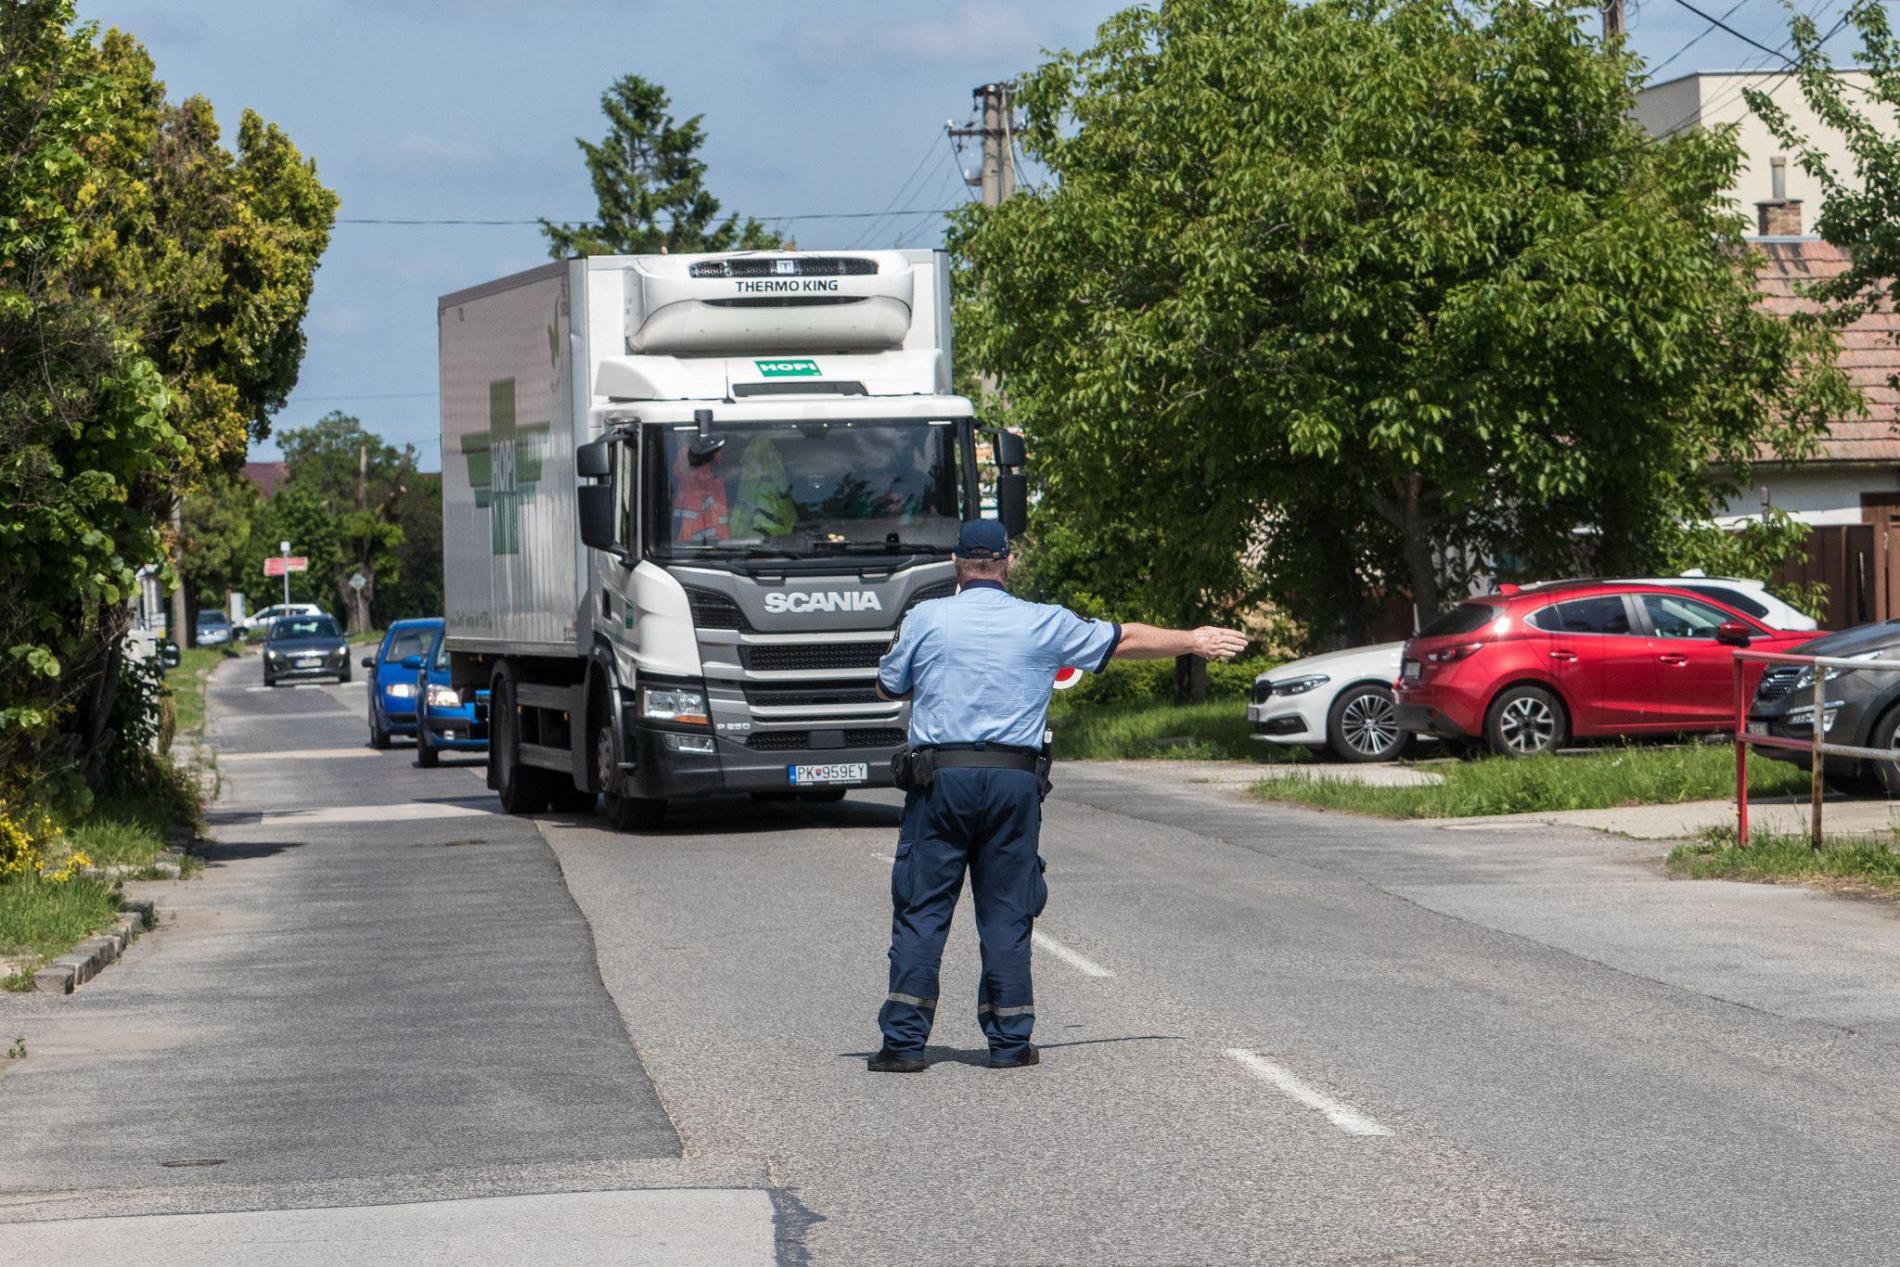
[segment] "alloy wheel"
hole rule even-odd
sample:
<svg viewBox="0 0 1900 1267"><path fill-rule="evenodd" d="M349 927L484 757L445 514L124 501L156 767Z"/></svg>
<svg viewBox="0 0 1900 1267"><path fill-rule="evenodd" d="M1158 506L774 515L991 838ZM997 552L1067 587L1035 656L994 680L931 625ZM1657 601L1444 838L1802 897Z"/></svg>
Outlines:
<svg viewBox="0 0 1900 1267"><path fill-rule="evenodd" d="M1395 703L1383 694L1367 691L1351 699L1340 714L1341 733L1347 744L1356 752L1371 757L1383 756L1397 745L1399 738Z"/></svg>
<svg viewBox="0 0 1900 1267"><path fill-rule="evenodd" d="M1506 704L1499 716L1498 729L1506 747L1522 756L1544 751L1551 746L1557 729L1557 719L1551 706L1543 700L1527 696L1515 699Z"/></svg>

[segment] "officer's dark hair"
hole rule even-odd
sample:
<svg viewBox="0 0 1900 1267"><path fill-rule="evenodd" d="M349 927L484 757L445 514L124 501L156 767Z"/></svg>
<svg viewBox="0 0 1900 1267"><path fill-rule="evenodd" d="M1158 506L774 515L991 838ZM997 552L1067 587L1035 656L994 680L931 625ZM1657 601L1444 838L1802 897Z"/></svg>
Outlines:
<svg viewBox="0 0 1900 1267"><path fill-rule="evenodd" d="M959 557L954 560L956 576L958 583L975 579L1002 581L1006 579L1009 565L1009 558L967 558Z"/></svg>

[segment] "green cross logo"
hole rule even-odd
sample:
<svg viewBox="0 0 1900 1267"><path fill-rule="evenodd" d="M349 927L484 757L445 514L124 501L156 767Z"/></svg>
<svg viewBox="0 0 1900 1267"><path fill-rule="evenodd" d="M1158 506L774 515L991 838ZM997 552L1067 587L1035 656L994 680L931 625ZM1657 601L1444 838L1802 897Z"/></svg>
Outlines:
<svg viewBox="0 0 1900 1267"><path fill-rule="evenodd" d="M489 383L489 431L463 435L461 445L477 507L490 509L491 552L499 556L519 553L519 526L520 502L533 496L539 480L551 424L544 421L517 426L515 380L510 378Z"/></svg>

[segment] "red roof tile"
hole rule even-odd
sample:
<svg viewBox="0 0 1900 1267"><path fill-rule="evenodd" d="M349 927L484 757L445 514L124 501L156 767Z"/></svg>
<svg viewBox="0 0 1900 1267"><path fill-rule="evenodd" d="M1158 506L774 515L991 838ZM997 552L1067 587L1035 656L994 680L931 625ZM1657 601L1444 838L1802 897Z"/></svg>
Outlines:
<svg viewBox="0 0 1900 1267"><path fill-rule="evenodd" d="M1867 412L1863 416L1834 421L1815 461L1860 462L1900 461L1900 395L1889 382L1900 369L1900 314L1890 310L1867 314L1838 333L1839 363L1865 395ZM1844 273L1848 263L1840 249L1817 238L1756 240L1752 243L1766 259L1756 278L1766 308L1780 314L1817 310L1817 305L1796 295L1798 287Z"/></svg>
<svg viewBox="0 0 1900 1267"><path fill-rule="evenodd" d="M243 467L243 476L256 487L263 498L269 499L288 478L287 463L280 461L275 462L246 462Z"/></svg>

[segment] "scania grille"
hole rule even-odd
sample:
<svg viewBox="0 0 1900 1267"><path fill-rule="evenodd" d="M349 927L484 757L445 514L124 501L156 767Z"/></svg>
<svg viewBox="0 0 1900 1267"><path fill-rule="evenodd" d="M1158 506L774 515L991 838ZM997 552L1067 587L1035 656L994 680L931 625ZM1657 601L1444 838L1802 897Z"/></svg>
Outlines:
<svg viewBox="0 0 1900 1267"><path fill-rule="evenodd" d="M782 684L748 683L744 686L745 699L750 707L795 708L846 705L880 705L885 703L878 696L873 686L864 683L830 686L801 683Z"/></svg>
<svg viewBox="0 0 1900 1267"><path fill-rule="evenodd" d="M815 732L811 730L783 730L754 733L747 738L746 744L749 749L757 751L780 751L811 748ZM906 733L902 728L850 728L842 731L843 747L847 749L884 748L901 746L905 742Z"/></svg>
<svg viewBox="0 0 1900 1267"><path fill-rule="evenodd" d="M1756 697L1758 702L1770 702L1781 699L1788 694L1802 670L1799 665L1779 665L1770 667L1764 674L1759 684Z"/></svg>
<svg viewBox="0 0 1900 1267"><path fill-rule="evenodd" d="M753 645L742 643L739 648L742 667L748 670L764 672L833 670L875 668L888 648L888 641L881 640L866 642L830 642Z"/></svg>

